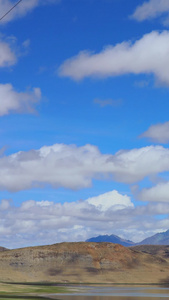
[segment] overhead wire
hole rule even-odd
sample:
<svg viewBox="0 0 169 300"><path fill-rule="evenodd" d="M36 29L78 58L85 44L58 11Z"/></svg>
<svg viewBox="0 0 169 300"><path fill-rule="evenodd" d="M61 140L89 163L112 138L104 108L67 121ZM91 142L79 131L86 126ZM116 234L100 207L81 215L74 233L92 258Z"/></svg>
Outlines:
<svg viewBox="0 0 169 300"><path fill-rule="evenodd" d="M16 4L7 11L0 19L0 21L4 18L17 6L22 0L19 0Z"/></svg>

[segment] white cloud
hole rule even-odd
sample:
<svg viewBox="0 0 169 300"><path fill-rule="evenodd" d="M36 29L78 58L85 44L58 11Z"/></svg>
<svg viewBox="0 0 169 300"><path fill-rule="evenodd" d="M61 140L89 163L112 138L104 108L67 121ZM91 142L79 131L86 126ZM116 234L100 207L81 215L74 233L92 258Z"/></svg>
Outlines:
<svg viewBox="0 0 169 300"><path fill-rule="evenodd" d="M131 198L126 195L123 195L119 193L115 190L113 190L113 191L105 193L101 195L94 197L88 199L87 202L97 207L97 209L102 210L100 211L105 211L111 208L114 211L126 208L127 207L134 207L134 206L130 199Z"/></svg>
<svg viewBox="0 0 169 300"><path fill-rule="evenodd" d="M15 53L13 52L9 44L8 43L1 40L0 43L0 67L8 67L15 64L17 60Z"/></svg>
<svg viewBox="0 0 169 300"><path fill-rule="evenodd" d="M30 12L37 7L41 5L43 5L53 3L57 3L60 1L58 0L26 0L28 1L23 1L18 4L14 9L1 20L1 23L7 23L13 20L24 16L29 12ZM1 17L7 13L14 5L15 4L13 1L7 0L0 0L0 17Z"/></svg>
<svg viewBox="0 0 169 300"><path fill-rule="evenodd" d="M169 141L169 120L168 122L162 123L161 123L154 125L150 126L147 131L140 135L141 138L148 138L153 141L159 143L168 143Z"/></svg>
<svg viewBox="0 0 169 300"><path fill-rule="evenodd" d="M114 171L114 175L117 180L122 182L131 183L141 180L147 176L154 175L169 170L169 149L161 146L148 146L150 147L145 147L137 149L127 150L122 150L118 152L113 156L108 160L113 162L112 174Z"/></svg>
<svg viewBox="0 0 169 300"><path fill-rule="evenodd" d="M82 201L59 203L55 203L47 201L40 201L36 202L32 200L23 202L20 207L15 207L9 200L2 200L0 206L0 243L9 247L16 247L28 245L52 243L66 241L84 240L91 236L94 226L98 230L102 230L102 227L109 227L109 221L112 225L112 216L106 215L107 210L112 213L118 210L117 203L121 204L122 202L123 208L119 205L119 210L130 208L134 207L129 197L122 195L115 191L107 193L109 199L111 194L111 206L109 205L106 210L104 203L106 194L95 197L95 201L98 197L99 204L103 203L104 208L103 212L94 203L90 204L90 199Z"/></svg>
<svg viewBox="0 0 169 300"><path fill-rule="evenodd" d="M121 194L116 191L110 191L109 193L101 195L95 197L95 201L90 202L92 198L82 201L59 203L55 203L48 201L38 201L30 200L23 202L20 206L16 206L11 201L3 200L0 205L0 245L12 248L34 245L51 244L58 242L69 241L83 241L93 236L104 234L115 234L131 240L138 241L157 232L166 230L168 225L168 219L158 221L153 215L169 212L169 204L167 203L163 206L159 204L155 204L139 207L134 207L129 197ZM111 196L111 203L107 200L107 207L104 200ZM117 209L117 203L123 204L123 209L120 205Z"/></svg>
<svg viewBox="0 0 169 300"><path fill-rule="evenodd" d="M12 155L0 157L0 189L13 191L17 191L31 188L42 187L49 184L55 188L61 187L75 189L90 187L93 179L101 180L110 179L126 183L132 183L137 182L143 179L147 176L155 175L162 172L169 171L169 149L161 146L152 146L129 150L121 150L113 155L109 154L101 154L98 148L92 145L87 145L80 147L74 145L56 144L52 146L45 146L37 150L32 150L25 152L21 151Z"/></svg>
<svg viewBox="0 0 169 300"><path fill-rule="evenodd" d="M138 21L144 21L144 20L156 18L164 14L167 14L167 20L169 17L169 1L167 0L150 0L143 3L143 4L137 7L135 11L131 17L137 20Z"/></svg>
<svg viewBox="0 0 169 300"><path fill-rule="evenodd" d="M8 200L4 199L2 201L1 199L0 209L1 211L6 210L9 208L10 208L10 202Z"/></svg>
<svg viewBox="0 0 169 300"><path fill-rule="evenodd" d="M27 49L28 47L29 49L30 43L30 39L26 39L28 40L25 40L22 44L23 47Z"/></svg>
<svg viewBox="0 0 169 300"><path fill-rule="evenodd" d="M143 201L163 202L168 202L169 204L169 182L162 182L158 184L157 185L150 188L145 188L141 190L138 194L138 198ZM164 210L164 213L169 213L169 209L168 211Z"/></svg>
<svg viewBox="0 0 169 300"><path fill-rule="evenodd" d="M41 96L41 92L39 88L34 88L33 91L23 92L16 92L11 84L0 84L0 116L6 115L13 112L22 113L20 112L30 113L34 112L34 105L40 100Z"/></svg>
<svg viewBox="0 0 169 300"><path fill-rule="evenodd" d="M28 39L24 41L23 42L19 47L17 44L17 38L14 36L13 35L9 36L4 36L4 35L0 33L0 68L8 68L16 64L18 60L18 56L19 57L26 55L28 53L30 44L30 40Z"/></svg>
<svg viewBox="0 0 169 300"><path fill-rule="evenodd" d="M130 41L121 43L114 46L110 46L106 48L101 52L97 54L92 53L85 51L81 52L76 56L67 60L60 66L59 71L59 75L62 76L69 77L75 80L79 80L88 77L102 77L117 76L130 73L133 74L154 74L157 79L162 83L169 84L169 74L168 70L169 60L169 31L164 31L161 33L154 31L150 33L145 35L139 40L137 40L133 45Z"/></svg>

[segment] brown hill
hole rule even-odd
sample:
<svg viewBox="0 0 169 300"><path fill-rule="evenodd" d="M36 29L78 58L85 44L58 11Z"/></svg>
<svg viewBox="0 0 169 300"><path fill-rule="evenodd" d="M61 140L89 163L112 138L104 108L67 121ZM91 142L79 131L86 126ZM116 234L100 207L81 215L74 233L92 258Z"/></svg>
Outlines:
<svg viewBox="0 0 169 300"><path fill-rule="evenodd" d="M158 256L165 259L169 259L169 245L143 245L139 245L137 246L133 246L129 248L131 249L145 253L147 253L153 255Z"/></svg>
<svg viewBox="0 0 169 300"><path fill-rule="evenodd" d="M3 251L10 250L4 247L0 247L0 252Z"/></svg>
<svg viewBox="0 0 169 300"><path fill-rule="evenodd" d="M133 248L126 248L123 246L117 244L107 243L88 243L83 242L79 243L64 243L47 246L31 247L0 252L0 281L29 282L38 282L42 281L51 282L67 282L100 283L156 283L167 282L169 275L169 259L146 253L140 252Z"/></svg>

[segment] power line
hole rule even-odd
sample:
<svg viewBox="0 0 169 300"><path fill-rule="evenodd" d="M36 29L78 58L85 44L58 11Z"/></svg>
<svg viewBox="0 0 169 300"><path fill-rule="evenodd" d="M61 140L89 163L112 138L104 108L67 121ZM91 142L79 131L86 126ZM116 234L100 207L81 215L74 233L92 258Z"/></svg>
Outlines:
<svg viewBox="0 0 169 300"><path fill-rule="evenodd" d="M6 12L0 19L0 22L4 17L5 19L6 15L8 15L19 3L23 0L19 0L14 6L9 9L10 10Z"/></svg>

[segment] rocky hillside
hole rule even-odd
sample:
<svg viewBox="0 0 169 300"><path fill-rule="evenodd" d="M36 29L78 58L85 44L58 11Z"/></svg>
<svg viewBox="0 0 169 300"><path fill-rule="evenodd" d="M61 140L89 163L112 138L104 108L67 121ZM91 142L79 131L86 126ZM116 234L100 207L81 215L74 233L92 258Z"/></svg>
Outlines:
<svg viewBox="0 0 169 300"><path fill-rule="evenodd" d="M8 249L4 247L0 247L0 252L3 251L9 250Z"/></svg>
<svg viewBox="0 0 169 300"><path fill-rule="evenodd" d="M135 249L130 248L126 248L120 245L109 243L66 243L56 244L49 246L44 246L10 250L0 252L0 264L1 268L0 277L0 281L17 282L38 282L36 281L57 282L110 283L156 283L167 282L169 275L169 259L147 253L140 252Z"/></svg>
<svg viewBox="0 0 169 300"><path fill-rule="evenodd" d="M140 245L136 246L130 248L132 249L140 252L146 253L160 257L160 258L169 259L169 246L167 245Z"/></svg>

